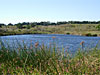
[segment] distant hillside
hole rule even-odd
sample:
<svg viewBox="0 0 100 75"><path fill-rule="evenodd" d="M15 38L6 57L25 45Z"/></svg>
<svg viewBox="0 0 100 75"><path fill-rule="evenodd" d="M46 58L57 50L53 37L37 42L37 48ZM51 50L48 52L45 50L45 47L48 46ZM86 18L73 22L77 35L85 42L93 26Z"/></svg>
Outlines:
<svg viewBox="0 0 100 75"><path fill-rule="evenodd" d="M70 35L68 34L76 35L91 36L100 36L100 24L99 23L95 24L69 24L71 23L67 24L60 24L62 23L58 24L56 23L44 25L43 23L35 23L37 24L33 23L27 23L23 22L25 23L19 23L14 25L10 23L11 24L5 25L1 24L3 25L0 27L0 35L9 35L24 34L66 34Z"/></svg>

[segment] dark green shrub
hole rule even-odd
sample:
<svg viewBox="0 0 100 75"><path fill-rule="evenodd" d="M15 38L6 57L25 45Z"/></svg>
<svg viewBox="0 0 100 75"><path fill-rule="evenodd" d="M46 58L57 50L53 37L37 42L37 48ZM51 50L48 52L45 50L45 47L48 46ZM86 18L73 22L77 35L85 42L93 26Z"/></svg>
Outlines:
<svg viewBox="0 0 100 75"><path fill-rule="evenodd" d="M85 36L97 36L97 34L94 34L89 33L85 34Z"/></svg>
<svg viewBox="0 0 100 75"><path fill-rule="evenodd" d="M68 32L65 34L70 35L70 33Z"/></svg>
<svg viewBox="0 0 100 75"><path fill-rule="evenodd" d="M97 26L96 27L99 31L100 29L100 24Z"/></svg>
<svg viewBox="0 0 100 75"><path fill-rule="evenodd" d="M93 36L97 36L97 34L93 34Z"/></svg>
<svg viewBox="0 0 100 75"><path fill-rule="evenodd" d="M27 29L30 29L32 27L29 25L27 25Z"/></svg>
<svg viewBox="0 0 100 75"><path fill-rule="evenodd" d="M92 34L91 33L87 33L87 34L84 35L86 36L92 36Z"/></svg>

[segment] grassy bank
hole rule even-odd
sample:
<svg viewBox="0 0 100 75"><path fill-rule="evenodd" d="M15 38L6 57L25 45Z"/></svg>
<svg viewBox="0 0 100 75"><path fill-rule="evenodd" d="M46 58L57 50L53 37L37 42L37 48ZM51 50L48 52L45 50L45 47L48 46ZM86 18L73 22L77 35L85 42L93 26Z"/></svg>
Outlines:
<svg viewBox="0 0 100 75"><path fill-rule="evenodd" d="M27 28L27 25L23 25L23 28L20 29L15 26L2 26L0 29L0 34L1 36L6 35L10 35L25 34L69 34L76 35L91 36L100 36L100 30L98 30L97 26L100 24L63 24L61 25L47 25L49 26L38 25L33 27Z"/></svg>
<svg viewBox="0 0 100 75"><path fill-rule="evenodd" d="M44 45L40 46L39 45L38 43L35 43L35 45L31 45L30 48L28 48L25 46L23 47L19 46L19 48L14 50L11 50L8 45L8 48L5 48L4 44L1 41L0 43L0 48L1 46L0 53L0 73L5 75L7 74L12 75L17 74L17 75L19 74L28 75L32 74L30 75L48 75L46 74L51 75L99 75L100 73L100 50L98 50L95 48L94 50L86 51L85 52L80 50L76 53L74 57L71 57L71 54L70 54L62 48L62 50L58 50L57 48L57 51L55 46L53 47L49 46L48 48L45 46Z"/></svg>

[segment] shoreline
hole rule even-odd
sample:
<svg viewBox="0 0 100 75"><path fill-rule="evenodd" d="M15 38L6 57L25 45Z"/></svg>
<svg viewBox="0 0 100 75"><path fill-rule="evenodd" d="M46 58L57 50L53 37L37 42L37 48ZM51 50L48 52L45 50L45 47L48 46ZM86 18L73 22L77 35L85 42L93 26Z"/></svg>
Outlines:
<svg viewBox="0 0 100 75"><path fill-rule="evenodd" d="M100 26L97 24L64 24L60 25L52 25L44 26L40 25L33 27L31 26L28 30L27 25L23 25L23 27L21 28L16 27L18 26L2 26L0 29L0 36L16 35L33 34L60 34L75 35L83 36L92 37L99 37L100 35L100 30L96 27Z"/></svg>
<svg viewBox="0 0 100 75"><path fill-rule="evenodd" d="M26 35L39 34L60 34L58 33L28 33L20 34L14 33L16 34L1 34L0 36L7 36L20 35ZM84 35L80 34L61 34L64 35L75 35L80 36L93 37L100 37L99 35L95 34L87 33L89 34Z"/></svg>

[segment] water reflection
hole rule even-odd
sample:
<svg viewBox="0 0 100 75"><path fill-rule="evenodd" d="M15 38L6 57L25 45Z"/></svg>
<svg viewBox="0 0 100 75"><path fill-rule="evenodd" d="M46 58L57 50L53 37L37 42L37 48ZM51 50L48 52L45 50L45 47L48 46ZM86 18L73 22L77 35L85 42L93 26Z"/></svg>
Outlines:
<svg viewBox="0 0 100 75"><path fill-rule="evenodd" d="M83 43L84 47L83 50L88 49L90 49L96 47L97 44L99 49L100 45L99 47L100 43L100 41L99 43L100 37L87 37L83 36L69 35L55 34L35 34L33 35L20 35L6 36L2 36L1 38L4 43L5 47L6 47L10 46L8 47L15 49L13 48L18 48L19 44L21 46L23 46L23 42L27 47L30 47L30 45L34 45L37 41L41 47L42 43L43 44L47 46L51 45L49 44L53 45L55 43L58 48L61 49L62 47L66 50L70 50L68 51L73 52L77 51L77 50L82 48L82 45L79 44L83 41L84 41L84 45Z"/></svg>

